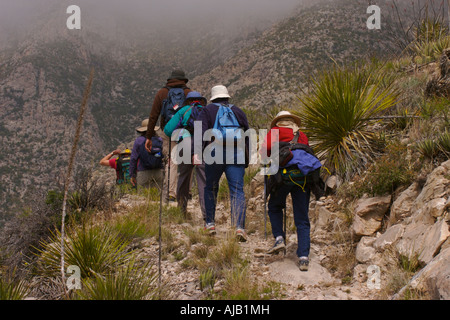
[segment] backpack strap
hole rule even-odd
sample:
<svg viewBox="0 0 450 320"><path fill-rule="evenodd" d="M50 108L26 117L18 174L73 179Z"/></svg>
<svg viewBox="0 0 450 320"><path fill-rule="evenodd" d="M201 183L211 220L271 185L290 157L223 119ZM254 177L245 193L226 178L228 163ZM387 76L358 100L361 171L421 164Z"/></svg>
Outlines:
<svg viewBox="0 0 450 320"><path fill-rule="evenodd" d="M297 131L292 140L289 142L291 145L297 143L298 140L300 136L300 131Z"/></svg>

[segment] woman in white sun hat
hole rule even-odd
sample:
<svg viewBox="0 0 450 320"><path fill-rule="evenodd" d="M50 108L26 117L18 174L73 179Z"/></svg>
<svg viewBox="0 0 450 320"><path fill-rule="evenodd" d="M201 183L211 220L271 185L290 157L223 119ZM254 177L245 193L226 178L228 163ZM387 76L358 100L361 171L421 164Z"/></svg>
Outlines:
<svg viewBox="0 0 450 320"><path fill-rule="evenodd" d="M247 235L245 231L245 222L246 208L244 190L244 178L245 170L248 165L248 144L245 144L245 150L235 145L231 151L224 147L223 150L223 161L220 163L205 164L206 184L205 189L206 229L212 234L216 233L215 226L215 216L217 196L219 187L220 177L225 173L229 188L231 207L231 220L235 230L236 236L239 241L247 241ZM213 129L217 119L223 112L227 113L243 131L249 130L249 126L246 114L238 107L229 103L230 95L227 88L222 85L216 85L211 90L211 103L206 106L200 116L200 121L202 121L202 137L207 130ZM206 142L203 146L203 151L207 145L211 142ZM227 153L234 152L227 157Z"/></svg>

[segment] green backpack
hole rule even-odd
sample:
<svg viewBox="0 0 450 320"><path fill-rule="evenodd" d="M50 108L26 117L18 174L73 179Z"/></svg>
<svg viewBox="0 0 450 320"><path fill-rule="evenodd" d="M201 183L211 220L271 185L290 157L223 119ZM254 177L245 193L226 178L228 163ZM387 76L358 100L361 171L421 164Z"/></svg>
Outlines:
<svg viewBox="0 0 450 320"><path fill-rule="evenodd" d="M123 184L130 183L131 179L129 167L130 167L130 163L131 155L129 154L121 154L116 160L116 170L117 176L116 183L120 185Z"/></svg>

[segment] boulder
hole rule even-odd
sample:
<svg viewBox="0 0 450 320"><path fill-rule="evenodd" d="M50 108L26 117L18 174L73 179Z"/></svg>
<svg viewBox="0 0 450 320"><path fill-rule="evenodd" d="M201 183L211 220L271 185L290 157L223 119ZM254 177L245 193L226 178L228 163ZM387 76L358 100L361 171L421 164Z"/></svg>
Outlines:
<svg viewBox="0 0 450 320"><path fill-rule="evenodd" d="M450 233L448 224L444 218L439 218L435 224L429 225L419 222L412 223L406 226L405 231L402 237L398 242L396 246L398 252L410 258L417 256L421 263L426 264L430 262L431 260L439 251L444 242L449 238Z"/></svg>
<svg viewBox="0 0 450 320"><path fill-rule="evenodd" d="M391 200L391 195L382 197L364 198L358 200L354 213L353 225L352 228L355 235L360 236L367 236L371 235L381 228L382 222L383 217L387 212L390 206Z"/></svg>
<svg viewBox="0 0 450 320"><path fill-rule="evenodd" d="M450 300L450 247L441 252L428 263L426 267L425 267L411 279L410 283L402 289L399 292L394 298L402 298L404 292L409 289L413 289L428 293L430 299Z"/></svg>
<svg viewBox="0 0 450 320"><path fill-rule="evenodd" d="M420 193L420 187L418 183L413 183L408 189L402 192L399 196L393 203L391 207L389 222L389 225L393 225L407 217L411 215L412 213L413 204L416 199Z"/></svg>
<svg viewBox="0 0 450 320"><path fill-rule="evenodd" d="M362 237L357 246L355 254L356 260L360 263L369 263L375 258L376 252L376 251L372 246L376 238L372 237L370 237L364 236L366 237Z"/></svg>
<svg viewBox="0 0 450 320"><path fill-rule="evenodd" d="M387 229L384 234L380 235L374 242L373 247L378 250L382 250L391 245L401 238L404 233L405 228L402 224L399 224L392 226Z"/></svg>

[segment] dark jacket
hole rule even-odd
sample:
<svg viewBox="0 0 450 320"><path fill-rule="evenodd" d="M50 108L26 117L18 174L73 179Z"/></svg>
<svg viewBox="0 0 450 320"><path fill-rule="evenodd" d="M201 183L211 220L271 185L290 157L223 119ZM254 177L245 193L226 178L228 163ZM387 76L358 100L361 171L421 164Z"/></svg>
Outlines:
<svg viewBox="0 0 450 320"><path fill-rule="evenodd" d="M206 131L213 128L219 108L216 104L212 103L204 107L200 115L199 120L202 121L202 138ZM245 113L238 107L233 105L231 109L234 113L240 125L244 132L249 129L249 124ZM249 157L249 145L247 137L245 147L246 145L245 156L245 163L248 167ZM228 104L227 100L219 100L214 103L219 103ZM203 150L210 142L207 141L203 143Z"/></svg>
<svg viewBox="0 0 450 320"><path fill-rule="evenodd" d="M161 129L164 130L164 125L166 121L161 114L161 112L163 101L167 98L169 90L164 87L158 91L154 99L152 107L150 112L148 125L147 129L147 133L146 137L149 139L155 135L154 129L158 120L159 116L161 115ZM183 88L186 96L191 90L186 86L186 82L182 80L175 79L167 80L166 87L177 88Z"/></svg>

